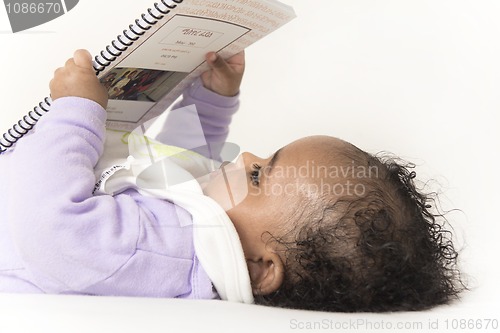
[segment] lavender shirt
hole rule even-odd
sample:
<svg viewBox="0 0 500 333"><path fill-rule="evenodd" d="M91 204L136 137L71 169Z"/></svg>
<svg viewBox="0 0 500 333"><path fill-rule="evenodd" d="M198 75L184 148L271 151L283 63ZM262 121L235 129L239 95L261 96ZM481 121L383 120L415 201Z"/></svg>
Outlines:
<svg viewBox="0 0 500 333"><path fill-rule="evenodd" d="M56 100L47 114L37 124L34 131L19 141L15 148L0 156L0 268L0 292L46 293L197 298L215 298L215 294L210 280L198 261L194 250L191 223L182 220L191 218L190 214L169 202L153 198L144 197L131 189L115 196L92 196L95 180L93 169L102 153L105 134L105 110L97 104L87 99L68 97ZM231 118L238 108L238 98L223 97L206 90L198 79L183 95L183 100L175 107L196 104L207 142L222 142L226 139ZM190 148L190 124L183 121L181 112L173 112L174 116L168 118L157 140Z"/></svg>

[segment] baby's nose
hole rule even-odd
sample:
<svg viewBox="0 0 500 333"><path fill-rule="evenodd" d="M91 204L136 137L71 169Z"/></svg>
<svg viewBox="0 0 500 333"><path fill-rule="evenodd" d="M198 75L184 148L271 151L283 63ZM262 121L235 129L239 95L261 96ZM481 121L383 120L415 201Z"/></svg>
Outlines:
<svg viewBox="0 0 500 333"><path fill-rule="evenodd" d="M251 153L247 152L245 152L240 155L243 157L243 158L246 165L249 165L260 162L261 160L260 158L256 156Z"/></svg>

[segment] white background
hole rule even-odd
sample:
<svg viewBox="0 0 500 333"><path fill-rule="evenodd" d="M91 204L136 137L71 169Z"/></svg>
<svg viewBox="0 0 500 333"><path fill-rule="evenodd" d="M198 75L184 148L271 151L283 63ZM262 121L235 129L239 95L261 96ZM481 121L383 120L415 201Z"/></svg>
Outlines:
<svg viewBox="0 0 500 333"><path fill-rule="evenodd" d="M500 2L493 0L307 0L282 0L294 7L299 18L247 50L247 71L242 88L242 106L232 125L230 139L246 150L265 156L289 142L307 135L322 134L340 137L370 152L389 151L418 164L417 175L423 183L432 180L431 189L439 189L444 209L461 209L447 215L457 234L457 246L462 249L461 260L472 291L465 294L461 303L435 310L441 318L500 318L493 307L498 305L500 272L498 265L500 223L497 210L500 200L498 171L500 136L499 132L500 82ZM48 84L53 72L78 48L87 48L95 55L150 5L150 1L126 0L91 1L82 0L71 12L53 21L25 32L11 34L4 8L0 8L0 90L2 101L0 132L4 131L48 94ZM168 326L168 322L194 329L202 329L217 322L232 325L242 324L241 331L269 329L276 331L293 331L289 324L293 312L274 311L275 316L262 316L266 310L226 305L217 307L233 315L227 316L211 310L201 315L202 321L180 321L193 315L186 303L174 307L179 311L186 309L186 313L169 319L155 313L163 306L170 310L168 300L121 300L83 301L67 300L68 307L51 298L47 307L44 298L8 298L4 295L1 299L0 328L26 325L26 316L35 316L34 324L56 328L50 318L59 318L61 327L77 322L80 329L91 324L95 331L109 325L127 332L147 324L150 331ZM383 318L416 318L425 322L433 312L425 313ZM324 318L305 313L301 318ZM249 312L249 317L240 314L239 310ZM112 312L115 307L123 312ZM25 309L36 309L33 314Z"/></svg>

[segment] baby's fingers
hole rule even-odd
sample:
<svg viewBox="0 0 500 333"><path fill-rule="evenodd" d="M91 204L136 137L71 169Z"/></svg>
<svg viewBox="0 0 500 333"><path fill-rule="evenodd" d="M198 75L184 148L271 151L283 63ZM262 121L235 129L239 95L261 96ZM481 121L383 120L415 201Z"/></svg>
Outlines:
<svg viewBox="0 0 500 333"><path fill-rule="evenodd" d="M228 59L227 62L228 64L233 65L238 65L244 67L245 65L245 51L241 51Z"/></svg>

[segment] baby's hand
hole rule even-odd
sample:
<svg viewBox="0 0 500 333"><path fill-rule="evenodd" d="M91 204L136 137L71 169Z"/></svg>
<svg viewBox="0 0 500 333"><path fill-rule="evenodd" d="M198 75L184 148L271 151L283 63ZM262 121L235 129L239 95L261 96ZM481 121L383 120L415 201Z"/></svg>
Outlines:
<svg viewBox="0 0 500 333"><path fill-rule="evenodd" d="M62 97L72 96L86 98L94 101L101 105L103 108L107 108L108 98L108 94L106 89L101 84L97 78L92 63L92 57L87 50L78 50L74 52L74 57L67 60L64 67L59 68L55 71L54 76L50 83L51 98L55 100Z"/></svg>
<svg viewBox="0 0 500 333"><path fill-rule="evenodd" d="M206 59L210 69L202 74L201 77L203 84L206 88L213 91L218 94L225 96L234 96L238 94L245 67L245 55L243 51L226 60L225 60L214 52L211 52L206 55Z"/></svg>

